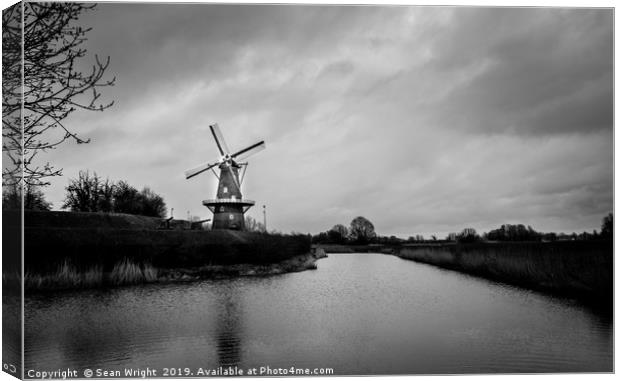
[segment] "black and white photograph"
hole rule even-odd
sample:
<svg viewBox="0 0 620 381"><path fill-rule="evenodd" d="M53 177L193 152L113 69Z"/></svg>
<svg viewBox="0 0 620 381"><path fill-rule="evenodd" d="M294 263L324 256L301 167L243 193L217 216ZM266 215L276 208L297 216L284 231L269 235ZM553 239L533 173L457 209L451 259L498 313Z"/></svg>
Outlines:
<svg viewBox="0 0 620 381"><path fill-rule="evenodd" d="M4 379L279 377L582 374L614 374L614 6L554 5L528 6L472 5L185 2L2 2L2 355Z"/></svg>

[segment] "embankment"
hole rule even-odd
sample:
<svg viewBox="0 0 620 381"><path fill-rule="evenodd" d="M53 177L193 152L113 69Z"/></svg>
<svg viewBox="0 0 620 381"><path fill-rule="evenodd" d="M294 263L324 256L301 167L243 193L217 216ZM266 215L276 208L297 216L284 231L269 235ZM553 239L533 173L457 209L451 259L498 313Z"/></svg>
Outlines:
<svg viewBox="0 0 620 381"><path fill-rule="evenodd" d="M564 242L532 242L424 245L406 246L394 249L394 254L400 257L515 285L585 299L592 302L612 305L613 297L613 241L566 241Z"/></svg>
<svg viewBox="0 0 620 381"><path fill-rule="evenodd" d="M116 214L57 212L26 212L24 220L24 246L25 284L27 289L47 289L114 285L158 281L188 280L209 277L273 274L315 268L314 262L324 253L320 250L311 253L310 239L303 235L282 235L220 230L214 231L188 230L156 230L161 219ZM5 275L18 272L20 259L16 257L5 262ZM20 227L3 224L3 237L20 237ZM9 246L18 244L17 240L9 240L2 245L13 252ZM3 220L13 221L9 212L3 212Z"/></svg>

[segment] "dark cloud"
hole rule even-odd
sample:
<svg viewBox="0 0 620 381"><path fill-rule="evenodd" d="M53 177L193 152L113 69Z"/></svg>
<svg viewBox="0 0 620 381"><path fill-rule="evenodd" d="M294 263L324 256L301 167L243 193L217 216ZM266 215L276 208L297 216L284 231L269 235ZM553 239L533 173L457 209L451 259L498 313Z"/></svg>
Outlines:
<svg viewBox="0 0 620 381"><path fill-rule="evenodd" d="M117 76L117 85L103 93L117 102L113 108L103 113L72 115L68 124L93 140L87 145L61 147L44 158L65 168L65 178L55 180L48 193L58 208L68 177L75 177L80 169L90 169L113 179L124 179L137 186L148 185L164 196L170 208L202 216L208 213L199 201L213 197L217 180L209 174L185 181L182 171L218 156L207 125L218 121L232 150L265 139L268 148L251 159L244 183L244 195L268 206L270 227L284 231L316 232L363 215L372 220L381 234L413 235L451 232L470 226L482 231L507 223L525 223L542 230L589 230L600 227L600 220L612 207L612 48L613 12L605 9L420 7L371 7L177 4L171 5L103 3L82 22L93 27L88 40L88 52L111 56L110 72ZM259 208L248 213L260 218Z"/></svg>
<svg viewBox="0 0 620 381"><path fill-rule="evenodd" d="M463 11L454 16L455 28L460 33L445 33L434 41L435 58L428 63L441 72L466 67L472 67L470 76L441 100L442 113L439 120L452 126L490 133L543 134L573 132L611 131L613 120L612 90L613 56L612 14L607 10L492 9Z"/></svg>
<svg viewBox="0 0 620 381"><path fill-rule="evenodd" d="M351 73L354 69L354 65L352 61L348 60L342 60L330 63L321 69L317 79L320 80L328 80L332 77L336 77L345 76Z"/></svg>

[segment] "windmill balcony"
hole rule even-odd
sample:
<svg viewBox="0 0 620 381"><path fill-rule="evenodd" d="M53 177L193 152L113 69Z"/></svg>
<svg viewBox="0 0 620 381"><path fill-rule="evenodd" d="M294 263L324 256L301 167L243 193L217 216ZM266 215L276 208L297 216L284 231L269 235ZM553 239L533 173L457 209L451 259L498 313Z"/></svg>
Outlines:
<svg viewBox="0 0 620 381"><path fill-rule="evenodd" d="M249 200L246 198L215 198L217 199L205 200L202 203L202 205L207 206L230 205L237 205L249 208L255 204L255 200Z"/></svg>
<svg viewBox="0 0 620 381"><path fill-rule="evenodd" d="M214 199L205 200L201 203L209 208L214 213L219 206L220 212L224 210L224 207L229 206L227 207L237 208L244 213L255 204L255 201L246 199L230 198L220 198Z"/></svg>
<svg viewBox="0 0 620 381"><path fill-rule="evenodd" d="M202 202L204 205L225 204L235 204L254 205L256 201L247 199L229 198L219 198L217 199L211 199L205 200Z"/></svg>

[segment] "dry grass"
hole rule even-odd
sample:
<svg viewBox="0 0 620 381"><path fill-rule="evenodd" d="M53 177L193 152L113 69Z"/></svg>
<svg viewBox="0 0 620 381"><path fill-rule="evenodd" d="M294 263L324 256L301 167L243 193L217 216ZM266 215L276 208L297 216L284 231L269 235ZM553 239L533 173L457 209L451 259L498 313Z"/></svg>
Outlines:
<svg viewBox="0 0 620 381"><path fill-rule="evenodd" d="M113 266L112 272L106 273L101 266L95 266L85 270L81 270L66 261L61 264L56 271L52 273L42 274L33 273L29 272L25 274L24 281L25 289L30 290L57 289L88 288L106 286L115 286L153 282L158 279L158 270L148 263L138 264L131 261L126 258Z"/></svg>
<svg viewBox="0 0 620 381"><path fill-rule="evenodd" d="M47 289L82 288L97 287L102 285L104 280L102 268L98 266L90 268L85 271L80 271L66 261L59 266L56 272L49 274L39 274L27 272L24 277L24 285L25 289Z"/></svg>
<svg viewBox="0 0 620 381"><path fill-rule="evenodd" d="M400 257L486 277L508 283L549 290L563 292L606 296L611 294L613 286L613 247L604 243L575 243L569 242L560 244L543 243L458 245L437 247L403 248L396 254Z"/></svg>

